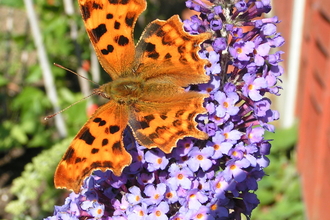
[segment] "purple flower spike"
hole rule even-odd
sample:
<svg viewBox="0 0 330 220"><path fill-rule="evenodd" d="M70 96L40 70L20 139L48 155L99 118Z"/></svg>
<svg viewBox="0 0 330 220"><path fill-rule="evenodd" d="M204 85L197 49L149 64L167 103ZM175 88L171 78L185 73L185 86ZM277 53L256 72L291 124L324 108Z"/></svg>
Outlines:
<svg viewBox="0 0 330 220"><path fill-rule="evenodd" d="M241 41L234 43L235 44L231 47L229 49L230 54L232 55L234 59L238 59L240 61L249 61L250 59L251 54L253 51L255 46L253 42L250 41L246 42Z"/></svg>
<svg viewBox="0 0 330 220"><path fill-rule="evenodd" d="M147 220L182 220L199 219L211 220L219 219L234 220L244 215L250 220L252 211L260 203L255 193L258 188L258 183L265 175L264 169L271 163L267 157L270 153L271 143L264 136L265 130L274 132L275 128L270 122L279 119L279 113L272 109L270 94L279 95L282 88L277 84L281 82L279 77L284 73L280 64L283 52L275 49L283 45L285 41L275 26L280 22L277 17L265 18L264 14L271 10L270 0L238 0L234 1L188 0L185 6L200 13L183 22L185 31L193 35L207 32L213 35L201 45L199 56L208 61L204 71L210 78L209 82L190 86L185 89L210 95L203 102L208 114L199 114L195 119L200 130L208 134L208 140L200 140L189 137L179 140L171 153L167 154L156 148L148 149L135 142L131 132L125 132L123 141L127 150L132 156L132 164L124 169L120 177L113 175L111 171L104 172L96 171L84 182L82 191L78 194L71 193L62 206L55 206L54 215L45 219L51 220L60 219ZM184 126L189 130L192 125L184 121ZM184 132L169 129L169 133ZM183 119L191 115L182 115ZM196 46L194 43L185 46ZM176 74L180 74L179 68Z"/></svg>

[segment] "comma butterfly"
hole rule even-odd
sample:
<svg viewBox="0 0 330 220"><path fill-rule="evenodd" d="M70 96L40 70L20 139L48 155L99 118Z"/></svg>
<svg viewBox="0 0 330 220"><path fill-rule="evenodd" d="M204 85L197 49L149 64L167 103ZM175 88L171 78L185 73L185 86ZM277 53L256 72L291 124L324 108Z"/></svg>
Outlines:
<svg viewBox="0 0 330 220"><path fill-rule="evenodd" d="M201 94L195 91L187 91L183 88L191 84L205 83L210 79L205 73L204 67L207 61L200 58L197 53L202 42L210 38L210 34L191 35L183 30L183 25L178 16L175 15L166 21L156 20L150 23L145 29L136 46L134 44L133 31L137 18L146 8L146 0L78 0L81 12L87 32L101 64L104 69L114 80L101 86L94 92L110 100L95 112L75 137L56 169L54 180L56 188L66 188L78 193L85 178L95 170L112 170L115 175L119 176L125 167L131 164L132 159L130 154L125 150L122 136L127 124L131 129L134 136L139 143L147 148L158 148L168 154L175 147L178 140L184 137L193 137L204 140L208 138L207 134L197 129L195 119L196 115L207 112L202 104L206 94Z"/></svg>

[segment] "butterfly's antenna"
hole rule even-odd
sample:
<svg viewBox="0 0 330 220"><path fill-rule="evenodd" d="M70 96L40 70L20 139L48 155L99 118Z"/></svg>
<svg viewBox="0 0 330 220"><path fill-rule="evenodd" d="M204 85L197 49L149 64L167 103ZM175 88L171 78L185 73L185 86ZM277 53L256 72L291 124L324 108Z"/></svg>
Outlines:
<svg viewBox="0 0 330 220"><path fill-rule="evenodd" d="M77 73L72 70L65 67L59 64L55 63L54 64L54 65L65 70L70 72L80 77L85 79L90 82L99 86L100 86L99 84L81 75Z"/></svg>
<svg viewBox="0 0 330 220"><path fill-rule="evenodd" d="M65 108L61 110L60 111L53 114L49 115L45 117L44 116L44 120L47 120L52 118L58 114L62 113L63 112L71 107L76 104L92 96L93 95L97 94L99 93L96 89L93 93L75 102L71 104Z"/></svg>

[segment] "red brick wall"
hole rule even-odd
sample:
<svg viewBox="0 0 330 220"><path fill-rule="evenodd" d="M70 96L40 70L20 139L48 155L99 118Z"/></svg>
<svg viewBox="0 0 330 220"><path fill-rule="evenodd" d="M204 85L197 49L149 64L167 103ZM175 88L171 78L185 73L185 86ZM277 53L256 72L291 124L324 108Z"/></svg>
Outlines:
<svg viewBox="0 0 330 220"><path fill-rule="evenodd" d="M303 195L306 209L306 213L309 220L330 219L329 215L330 181L329 169L330 167L330 137L330 0L306 0L304 28L303 37L297 101L297 114L299 118L299 139L297 148L298 152L298 167L302 180Z"/></svg>
<svg viewBox="0 0 330 220"><path fill-rule="evenodd" d="M330 196L330 157L330 117L330 0L306 0L301 57L297 57L300 61L300 67L297 98L296 109L297 116L299 120L299 138L297 146L297 164L301 179L304 203L305 203L307 219L311 220L330 219L329 212L330 204L329 200ZM293 0L288 1L284 0L273 1L274 14L278 16L282 22L278 26L278 31L282 33L286 40L285 46L281 49L286 52L283 57L285 61L282 63L287 71L287 66L291 24L295 24L294 19L292 22L292 10ZM285 81L286 75L283 78Z"/></svg>

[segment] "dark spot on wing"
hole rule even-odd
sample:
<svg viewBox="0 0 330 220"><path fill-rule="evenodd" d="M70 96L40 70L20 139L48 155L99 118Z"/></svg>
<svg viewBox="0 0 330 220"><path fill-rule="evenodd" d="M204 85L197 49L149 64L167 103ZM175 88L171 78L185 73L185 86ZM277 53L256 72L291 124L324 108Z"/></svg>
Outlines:
<svg viewBox="0 0 330 220"><path fill-rule="evenodd" d="M81 9L82 16L85 21L89 18L90 18L90 11L88 6L84 5L83 6L82 4Z"/></svg>
<svg viewBox="0 0 330 220"><path fill-rule="evenodd" d="M95 42L98 42L103 35L107 32L106 25L104 24L100 24L99 26L91 30L92 35L94 38Z"/></svg>
<svg viewBox="0 0 330 220"><path fill-rule="evenodd" d="M119 151L117 150L121 151L122 149L121 143L122 142L118 141L114 143L112 147L113 151Z"/></svg>
<svg viewBox="0 0 330 220"><path fill-rule="evenodd" d="M102 165L100 161L95 161L97 162L93 162L91 165L92 168L95 168L102 167Z"/></svg>
<svg viewBox="0 0 330 220"><path fill-rule="evenodd" d="M155 119L154 115L151 114L143 117L144 120L140 121L141 128L144 129L150 127L150 122Z"/></svg>
<svg viewBox="0 0 330 220"><path fill-rule="evenodd" d="M160 28L157 32L156 30L156 35L159 37L163 37L166 33L161 29Z"/></svg>
<svg viewBox="0 0 330 220"><path fill-rule="evenodd" d="M84 162L86 159L86 157L82 158L81 157L77 157L75 161L75 165L77 163Z"/></svg>
<svg viewBox="0 0 330 220"><path fill-rule="evenodd" d="M108 139L103 139L102 142L102 146L106 146L108 143L109 142Z"/></svg>
<svg viewBox="0 0 330 220"><path fill-rule="evenodd" d="M109 129L111 134L113 134L119 131L120 129L120 127L116 125L112 126L110 126Z"/></svg>
<svg viewBox="0 0 330 220"><path fill-rule="evenodd" d="M96 3L97 2L93 2L92 8L93 7L95 9L103 9L101 5Z"/></svg>
<svg viewBox="0 0 330 220"><path fill-rule="evenodd" d="M177 127L182 125L182 120L176 119L178 120L173 121L172 125L173 123L173 126Z"/></svg>
<svg viewBox="0 0 330 220"><path fill-rule="evenodd" d="M167 127L165 126L161 126L163 127L157 127L156 129L156 133L159 134L163 134L167 129Z"/></svg>
<svg viewBox="0 0 330 220"><path fill-rule="evenodd" d="M149 138L152 140L156 138L159 138L159 135L156 133L151 133L150 135L149 133Z"/></svg>
<svg viewBox="0 0 330 220"><path fill-rule="evenodd" d="M182 136L186 135L186 132L182 130L180 130L176 132L177 137L178 136Z"/></svg>
<svg viewBox="0 0 330 220"><path fill-rule="evenodd" d="M92 145L95 139L95 138L90 132L89 128L84 129L86 130L82 130L81 135L79 138L79 139L84 140L86 144L91 145Z"/></svg>
<svg viewBox="0 0 330 220"><path fill-rule="evenodd" d="M98 153L99 151L99 149L95 148L94 147L91 151L92 154Z"/></svg>
<svg viewBox="0 0 330 220"><path fill-rule="evenodd" d="M194 130L195 130L195 126L191 123L189 123L187 127L189 131Z"/></svg>
<svg viewBox="0 0 330 220"><path fill-rule="evenodd" d="M162 114L161 116L160 114L160 118L164 120L165 120L169 117L166 116L166 114Z"/></svg>
<svg viewBox="0 0 330 220"><path fill-rule="evenodd" d="M102 49L101 52L102 54L107 55L108 55L108 54L113 52L114 48L112 45L107 45L107 48L106 49Z"/></svg>
<svg viewBox="0 0 330 220"><path fill-rule="evenodd" d="M196 112L193 112L189 114L187 118L189 120L193 120L193 119L196 114Z"/></svg>
<svg viewBox="0 0 330 220"><path fill-rule="evenodd" d="M133 25L133 24L135 17L135 13L128 13L125 18L125 22L127 26L132 27Z"/></svg>
<svg viewBox="0 0 330 220"><path fill-rule="evenodd" d="M180 110L178 110L175 115L177 117L179 117L183 115L185 111L182 109Z"/></svg>
<svg viewBox="0 0 330 220"><path fill-rule="evenodd" d="M144 117L146 120L146 121L150 123L150 121L154 120L155 119L154 115L151 114L151 115L144 116Z"/></svg>
<svg viewBox="0 0 330 220"><path fill-rule="evenodd" d="M186 36L182 36L182 39L185 41L190 41L191 39L191 38ZM198 41L195 42L198 44Z"/></svg>
<svg viewBox="0 0 330 220"><path fill-rule="evenodd" d="M116 30L120 29L120 22L115 21L114 28L114 29L118 29Z"/></svg>
<svg viewBox="0 0 330 220"><path fill-rule="evenodd" d="M113 18L113 14L109 13L106 15L106 19L112 19Z"/></svg>
<svg viewBox="0 0 330 220"><path fill-rule="evenodd" d="M118 37L117 35L114 40L119 44L117 45L123 46L127 45L129 43L129 39L126 37L122 35Z"/></svg>
<svg viewBox="0 0 330 220"><path fill-rule="evenodd" d="M159 57L159 53L157 52L156 52L155 48L156 48L155 44L150 43L146 43L145 46L145 50L147 54L148 57L153 59L157 59Z"/></svg>
<svg viewBox="0 0 330 220"><path fill-rule="evenodd" d="M173 56L169 53L168 53L165 55L165 59L169 59Z"/></svg>
<svg viewBox="0 0 330 220"><path fill-rule="evenodd" d="M188 62L186 58L182 56L179 58L179 61L184 64L187 64Z"/></svg>
<svg viewBox="0 0 330 220"><path fill-rule="evenodd" d="M144 121L141 121L140 124L142 129L144 129L150 127L148 122Z"/></svg>
<svg viewBox="0 0 330 220"><path fill-rule="evenodd" d="M93 121L93 122L98 123L100 124L97 126L104 126L106 123L106 121L101 119L102 118L95 118Z"/></svg>
<svg viewBox="0 0 330 220"><path fill-rule="evenodd" d="M68 160L69 160L73 157L74 153L75 150L70 146L68 150L66 152L63 158L63 160L67 161Z"/></svg>
<svg viewBox="0 0 330 220"><path fill-rule="evenodd" d="M103 161L103 167L113 168L113 166L111 161Z"/></svg>
<svg viewBox="0 0 330 220"><path fill-rule="evenodd" d="M169 46L173 44L174 42L172 38L168 35L164 34L164 36L162 38L162 44L165 45L169 45Z"/></svg>
<svg viewBox="0 0 330 220"><path fill-rule="evenodd" d="M182 45L178 47L178 51L180 54L184 53L184 52L186 49L184 45Z"/></svg>
<svg viewBox="0 0 330 220"><path fill-rule="evenodd" d="M192 51L191 56L191 57L194 59L192 60L199 61L199 59L198 55L194 52L193 53Z"/></svg>
<svg viewBox="0 0 330 220"><path fill-rule="evenodd" d="M99 118L96 118L92 121L97 123L101 121L102 121L102 119L98 117Z"/></svg>
<svg viewBox="0 0 330 220"><path fill-rule="evenodd" d="M145 50L148 52L154 52L155 50L155 44L150 43L146 43L145 46Z"/></svg>

